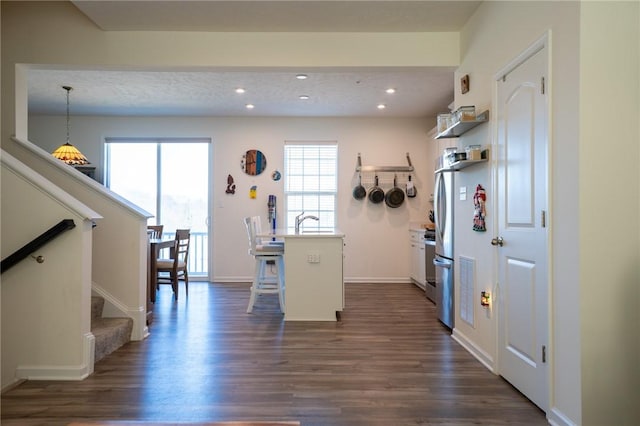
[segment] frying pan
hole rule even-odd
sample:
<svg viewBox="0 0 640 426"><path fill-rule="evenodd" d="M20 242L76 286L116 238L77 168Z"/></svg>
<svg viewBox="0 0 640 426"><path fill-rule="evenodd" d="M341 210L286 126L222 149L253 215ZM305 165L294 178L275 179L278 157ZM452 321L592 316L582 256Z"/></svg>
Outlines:
<svg viewBox="0 0 640 426"><path fill-rule="evenodd" d="M375 185L374 187L370 189L368 196L369 199L372 203L377 204L381 203L385 198L385 195L383 190L378 185L378 177L376 174L375 179Z"/></svg>
<svg viewBox="0 0 640 426"><path fill-rule="evenodd" d="M366 195L366 190L363 185L362 187L361 178L361 173L359 176L359 180L358 184L353 190L353 196L356 200L360 200L364 198Z"/></svg>
<svg viewBox="0 0 640 426"><path fill-rule="evenodd" d="M386 193L384 198L386 203L388 207L392 208L396 208L401 206L404 201L405 195L403 190L396 185L396 178L394 175L394 187Z"/></svg>

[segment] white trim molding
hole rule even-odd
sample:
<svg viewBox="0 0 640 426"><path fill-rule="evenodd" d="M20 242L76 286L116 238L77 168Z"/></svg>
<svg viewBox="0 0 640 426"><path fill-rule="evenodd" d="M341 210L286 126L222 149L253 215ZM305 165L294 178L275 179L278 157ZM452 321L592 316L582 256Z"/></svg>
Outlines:
<svg viewBox="0 0 640 426"><path fill-rule="evenodd" d="M34 365L18 366L16 369L16 378L24 380L53 380L76 381L82 380L86 378L94 372L95 348L95 338L93 334L89 332L83 336L83 359L80 365L55 366L47 365Z"/></svg>
<svg viewBox="0 0 640 426"><path fill-rule="evenodd" d="M111 294L99 285L94 282L92 285L92 291L104 299L105 303L103 313L103 317L108 317L106 318L125 316L133 319L133 326L131 338L132 341L139 341L145 339L150 334L146 322L146 308L142 306L136 307L129 307L123 304Z"/></svg>
<svg viewBox="0 0 640 426"><path fill-rule="evenodd" d="M493 358L486 352L479 347L469 339L461 332L456 328L454 328L451 337L456 341L462 346L490 371L495 374L497 374L497 366Z"/></svg>

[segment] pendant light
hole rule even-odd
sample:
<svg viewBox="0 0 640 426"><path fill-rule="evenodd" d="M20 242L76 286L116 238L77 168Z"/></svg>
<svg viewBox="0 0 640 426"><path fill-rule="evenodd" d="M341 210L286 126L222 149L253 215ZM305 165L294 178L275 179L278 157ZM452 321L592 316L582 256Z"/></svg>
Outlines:
<svg viewBox="0 0 640 426"><path fill-rule="evenodd" d="M69 92L74 89L70 86L61 86L66 92L66 142L55 150L52 154L55 157L68 164L73 166L90 164L86 157L74 146L70 142L70 128L69 97Z"/></svg>

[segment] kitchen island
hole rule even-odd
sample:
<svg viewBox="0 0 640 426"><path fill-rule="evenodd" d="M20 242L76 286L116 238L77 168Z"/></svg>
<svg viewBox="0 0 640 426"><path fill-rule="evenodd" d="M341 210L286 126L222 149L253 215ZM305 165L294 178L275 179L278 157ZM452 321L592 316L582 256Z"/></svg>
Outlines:
<svg viewBox="0 0 640 426"><path fill-rule="evenodd" d="M298 234L285 230L277 230L274 234L264 235L264 237L274 237L284 240L285 286L285 321L336 321L344 306L343 257L344 234L338 231L324 232L312 232L304 231Z"/></svg>

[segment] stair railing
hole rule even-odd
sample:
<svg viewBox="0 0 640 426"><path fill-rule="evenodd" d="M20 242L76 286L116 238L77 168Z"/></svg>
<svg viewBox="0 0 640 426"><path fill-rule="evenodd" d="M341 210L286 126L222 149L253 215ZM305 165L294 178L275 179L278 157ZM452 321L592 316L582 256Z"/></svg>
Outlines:
<svg viewBox="0 0 640 426"><path fill-rule="evenodd" d="M72 219L64 219L46 231L1 261L0 270L0 274L5 272L29 256L40 248L59 236L63 233L76 227L76 225ZM39 256L38 262L42 264L43 260Z"/></svg>

